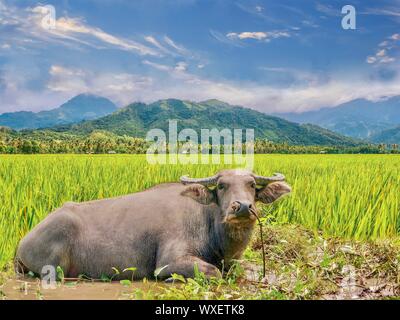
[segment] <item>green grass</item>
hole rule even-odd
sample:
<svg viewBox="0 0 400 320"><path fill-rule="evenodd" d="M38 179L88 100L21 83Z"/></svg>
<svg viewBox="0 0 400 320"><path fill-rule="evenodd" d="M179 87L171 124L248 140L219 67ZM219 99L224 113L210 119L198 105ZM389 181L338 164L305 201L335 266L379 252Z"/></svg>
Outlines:
<svg viewBox="0 0 400 320"><path fill-rule="evenodd" d="M399 196L400 192L400 155L256 155L254 171L260 174L269 175L274 172L282 172L293 187L293 194L270 207L263 207L262 211L268 223L276 224L293 223L300 224L312 230L320 230L323 236L333 236L345 239L370 240L398 237L400 230ZM211 175L224 166L212 165L178 165L160 166L148 165L144 155L36 155L32 156L0 156L0 270L12 259L19 240L50 212L67 201L84 201L126 194L145 189L159 183L177 181L181 175L186 174L197 177Z"/></svg>
<svg viewBox="0 0 400 320"><path fill-rule="evenodd" d="M400 293L399 261L400 255L400 246L395 242L386 240L382 241L370 242L352 240L348 241L332 238L325 238L300 226L292 225L266 226L263 231L267 262L265 279L259 281L261 272L260 238L257 232L251 244L247 249L244 255L244 260L234 265L229 274L222 279L206 279L201 274L192 279L184 279L177 276L176 286L165 286L161 284L150 290L138 288L133 285L131 291L126 294L124 298L135 299L216 299L230 300L235 299L266 299L270 300L293 299L389 299L398 298ZM244 275L252 269L256 276L249 276L251 280Z"/></svg>

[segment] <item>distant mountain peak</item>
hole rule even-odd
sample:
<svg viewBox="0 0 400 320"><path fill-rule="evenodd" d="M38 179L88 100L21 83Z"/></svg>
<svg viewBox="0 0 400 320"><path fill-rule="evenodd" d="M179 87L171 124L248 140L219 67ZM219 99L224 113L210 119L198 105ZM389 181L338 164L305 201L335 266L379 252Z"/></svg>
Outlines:
<svg viewBox="0 0 400 320"><path fill-rule="evenodd" d="M117 108L113 102L106 98L87 93L82 93L70 99L59 107L54 109L32 113L34 112L23 111L7 113L0 115L0 126L6 126L16 130L25 129L32 129L50 127L62 124L67 124L87 120L95 119L111 113L117 110Z"/></svg>
<svg viewBox="0 0 400 320"><path fill-rule="evenodd" d="M211 106L216 106L220 105L225 106L232 106L228 103L217 99L210 99L203 101L199 102L199 104L205 104Z"/></svg>
<svg viewBox="0 0 400 320"><path fill-rule="evenodd" d="M332 131L355 138L364 139L374 139L388 137L389 129L394 127L400 125L400 96L394 96L390 97L383 97L377 101L372 101L360 98L338 105L338 106L300 113L279 113L275 115L288 120L300 123L307 123L316 124ZM385 135L378 135L382 131L387 131ZM386 141L392 141L390 138Z"/></svg>

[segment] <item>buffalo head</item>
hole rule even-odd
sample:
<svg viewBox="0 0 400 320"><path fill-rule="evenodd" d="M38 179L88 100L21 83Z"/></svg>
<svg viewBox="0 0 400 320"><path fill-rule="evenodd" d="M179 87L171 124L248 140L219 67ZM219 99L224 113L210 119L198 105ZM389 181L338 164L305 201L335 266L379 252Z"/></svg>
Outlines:
<svg viewBox="0 0 400 320"><path fill-rule="evenodd" d="M247 170L224 170L211 177L196 179L185 176L181 177L181 182L187 186L182 194L191 198L205 205L215 203L220 207L223 217L223 221L229 223L246 223L255 221L257 210L255 204L257 200L267 204L271 203L291 191L290 186L284 182L285 177L280 174L276 174L270 177L258 176Z"/></svg>

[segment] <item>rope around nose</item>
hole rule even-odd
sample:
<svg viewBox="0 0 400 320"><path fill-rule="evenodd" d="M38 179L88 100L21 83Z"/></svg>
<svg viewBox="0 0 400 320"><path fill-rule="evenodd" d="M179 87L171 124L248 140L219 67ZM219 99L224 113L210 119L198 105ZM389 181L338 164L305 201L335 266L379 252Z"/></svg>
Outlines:
<svg viewBox="0 0 400 320"><path fill-rule="evenodd" d="M253 212L253 213L257 219L260 231L260 238L262 247L262 251L263 267L263 278L265 278L266 274L266 267L265 254L265 250L263 236L263 230L262 223L259 217L256 212Z"/></svg>

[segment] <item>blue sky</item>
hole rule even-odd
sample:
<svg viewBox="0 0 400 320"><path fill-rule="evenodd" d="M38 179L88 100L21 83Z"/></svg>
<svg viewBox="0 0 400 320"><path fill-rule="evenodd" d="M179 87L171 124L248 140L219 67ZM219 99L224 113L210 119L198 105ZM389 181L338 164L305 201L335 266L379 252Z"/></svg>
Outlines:
<svg viewBox="0 0 400 320"><path fill-rule="evenodd" d="M166 98L178 98L199 101L214 98L268 112L304 111L332 106L358 98L377 100L400 94L399 59L400 31L400 0L301 1L293 0L270 1L236 0L97 0L75 1L66 0L39 2L28 0L0 0L0 113L21 110L40 110L53 108L77 94L86 92L108 97L120 106L136 101L149 102ZM341 26L342 17L341 8L348 3L356 8L357 25L355 30L344 30ZM48 4L55 8L55 25L47 26Z"/></svg>

